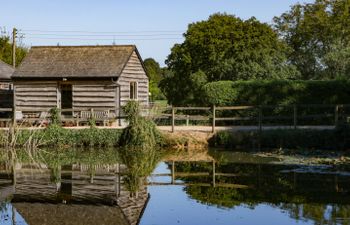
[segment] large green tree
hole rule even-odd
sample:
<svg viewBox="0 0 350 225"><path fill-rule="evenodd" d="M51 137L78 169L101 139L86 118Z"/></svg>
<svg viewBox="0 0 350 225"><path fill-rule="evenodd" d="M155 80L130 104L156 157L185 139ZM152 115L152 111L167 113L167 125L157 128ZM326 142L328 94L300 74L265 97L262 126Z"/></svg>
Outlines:
<svg viewBox="0 0 350 225"><path fill-rule="evenodd" d="M159 87L158 87L160 82L163 78L164 74L164 69L162 69L157 61L152 58L148 58L144 60L144 62L145 68L149 77L149 88L151 95L151 99L153 100L157 100L164 99L164 96L161 91Z"/></svg>
<svg viewBox="0 0 350 225"><path fill-rule="evenodd" d="M349 70L350 64L349 60L350 38L350 0L317 0L313 3L305 4L297 4L291 7L290 11L284 13L280 16L274 18L274 26L281 36L292 49L291 53L288 57L291 63L296 66L301 73L303 79L332 79L341 76L349 75Z"/></svg>
<svg viewBox="0 0 350 225"><path fill-rule="evenodd" d="M174 72L172 76L168 76L162 83L161 86L170 103L175 104L191 104L198 103L198 97L194 96L198 90L198 81L201 86L203 81L209 82L223 80L273 79L297 78L298 73L294 67L289 65L286 56L289 48L278 37L277 33L268 25L260 22L254 18L243 20L234 16L225 14L213 14L208 20L190 24L186 33L184 34L185 40L182 44L177 44L173 47L169 56L166 62L169 68ZM203 80L203 72L206 76Z"/></svg>
<svg viewBox="0 0 350 225"><path fill-rule="evenodd" d="M12 43L10 42L10 38L7 36L0 36L0 60L1 60L9 64L12 64ZM27 50L25 47L21 46L17 46L16 51L16 64L17 66L21 63L27 52Z"/></svg>

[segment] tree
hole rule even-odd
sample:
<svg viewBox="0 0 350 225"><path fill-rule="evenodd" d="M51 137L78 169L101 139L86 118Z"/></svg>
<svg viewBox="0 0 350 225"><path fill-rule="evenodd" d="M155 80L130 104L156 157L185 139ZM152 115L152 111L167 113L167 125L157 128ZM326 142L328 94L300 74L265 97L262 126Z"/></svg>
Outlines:
<svg viewBox="0 0 350 225"><path fill-rule="evenodd" d="M192 104L197 101L192 101L193 91L193 83L190 76L200 71L206 75L206 82L226 80L271 79L281 78L279 79L296 78L299 74L293 66L288 65L286 55L288 51L287 45L279 39L277 34L269 25L260 22L254 18L245 21L232 15L222 14L213 14L208 20L190 24L187 31L184 35L185 39L184 43L175 45L172 49L167 61L168 68L174 72L173 76L166 78L161 86L170 103L175 104Z"/></svg>
<svg viewBox="0 0 350 225"><path fill-rule="evenodd" d="M325 54L323 58L322 63L327 66L324 71L323 75L320 75L324 78L334 79L336 78L349 79L350 71L350 45L345 46L339 41L338 41L333 44L330 47L329 51Z"/></svg>
<svg viewBox="0 0 350 225"><path fill-rule="evenodd" d="M1 60L9 64L12 64L12 43L10 43L10 38L7 36L0 36L0 60ZM21 46L17 46L16 51L16 66L20 65L27 52L27 50L25 47Z"/></svg>
<svg viewBox="0 0 350 225"><path fill-rule="evenodd" d="M327 79L336 77L333 70L335 65L341 63L333 61L340 58L334 55L338 49L342 49L349 48L350 44L350 0L317 0L313 3L309 4L297 4L292 6L291 10L274 19L274 26L280 35L292 49L291 53L288 57L291 63L296 66L301 73L303 79ZM346 71L336 71L337 73Z"/></svg>
<svg viewBox="0 0 350 225"><path fill-rule="evenodd" d="M151 95L152 100L157 100L164 99L164 96L158 86L163 77L163 70L160 66L158 62L157 62L152 58L148 58L144 60L144 63L146 71L149 77L149 87Z"/></svg>

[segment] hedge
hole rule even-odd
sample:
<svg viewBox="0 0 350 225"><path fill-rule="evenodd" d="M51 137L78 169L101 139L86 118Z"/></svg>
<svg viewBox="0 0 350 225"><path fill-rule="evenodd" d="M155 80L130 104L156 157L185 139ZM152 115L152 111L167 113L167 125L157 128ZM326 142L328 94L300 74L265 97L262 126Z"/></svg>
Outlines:
<svg viewBox="0 0 350 225"><path fill-rule="evenodd" d="M209 105L225 106L236 105L282 105L305 104L350 104L350 81L344 80L320 81L301 81L279 80L261 81L263 80L256 80L252 81L224 81L212 82L205 85L203 89L203 95L204 104Z"/></svg>

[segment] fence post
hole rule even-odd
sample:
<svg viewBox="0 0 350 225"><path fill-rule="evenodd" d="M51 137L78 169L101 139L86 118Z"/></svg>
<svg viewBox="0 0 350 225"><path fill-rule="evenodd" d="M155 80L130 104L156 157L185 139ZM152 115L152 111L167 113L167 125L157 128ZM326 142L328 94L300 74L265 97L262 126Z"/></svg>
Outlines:
<svg viewBox="0 0 350 225"><path fill-rule="evenodd" d="M175 161L172 161L171 168L171 177L172 175L171 183L174 184L175 184L175 178L176 180L175 173Z"/></svg>
<svg viewBox="0 0 350 225"><path fill-rule="evenodd" d="M189 126L189 117L191 116L187 115L186 116L186 126Z"/></svg>
<svg viewBox="0 0 350 225"><path fill-rule="evenodd" d="M293 109L294 117L293 115L294 120L293 118L294 129L297 129L297 105L295 105L294 104Z"/></svg>
<svg viewBox="0 0 350 225"><path fill-rule="evenodd" d="M212 133L215 133L215 129L216 123L215 125L216 117L216 107L214 104L212 110L213 110L212 114L213 112L212 117Z"/></svg>
<svg viewBox="0 0 350 225"><path fill-rule="evenodd" d="M339 118L339 105L336 105L335 108L335 126L339 125L338 124Z"/></svg>
<svg viewBox="0 0 350 225"><path fill-rule="evenodd" d="M174 134L175 128L175 109L172 105L172 131Z"/></svg>
<svg viewBox="0 0 350 225"><path fill-rule="evenodd" d="M16 125L16 107L17 106L13 105L12 112L12 123L15 128Z"/></svg>

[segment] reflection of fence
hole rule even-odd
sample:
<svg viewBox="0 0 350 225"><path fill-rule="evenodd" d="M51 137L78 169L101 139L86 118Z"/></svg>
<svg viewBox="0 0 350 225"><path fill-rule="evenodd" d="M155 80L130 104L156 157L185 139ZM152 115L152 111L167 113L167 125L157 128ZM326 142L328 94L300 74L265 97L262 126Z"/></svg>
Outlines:
<svg viewBox="0 0 350 225"><path fill-rule="evenodd" d="M249 106L236 106L220 107L216 106L208 107L172 107L152 105L142 108L142 115L155 121L159 125L165 125L159 121L166 121L166 124L171 126L171 130L175 132L175 127L180 125L191 126L199 125L209 127L214 133L217 127L246 126L252 126L259 130L268 126L285 126L296 129L302 126L336 126L340 120L348 122L350 118L350 105L344 105L310 104L308 105L271 105ZM94 119L96 123L106 126L112 126L121 125L121 121L125 118L121 109L85 108L87 109L61 109L61 116L62 123L67 126L73 126L86 125L90 119ZM15 123L44 124L48 123L49 111L44 111L38 108L28 109L24 109L0 108L0 126L4 127L9 125L10 122Z"/></svg>
<svg viewBox="0 0 350 225"><path fill-rule="evenodd" d="M148 182L148 185L171 185L192 186L203 186L224 187L229 188L240 189L249 188L249 186L240 184L232 183L217 183L216 181L216 177L235 177L239 176L239 175L231 173L217 173L216 170L216 165L215 160L211 160L213 161L208 161L212 166L212 171L210 172L177 172L175 169L175 165L176 161L171 161L171 173L165 173L153 174L150 176L157 177L171 177L171 182ZM191 182L176 182L176 178L195 177L210 177L211 175L211 183ZM205 161L200 161L203 162L207 162Z"/></svg>
<svg viewBox="0 0 350 225"><path fill-rule="evenodd" d="M230 168L230 172L222 168L223 164L218 163L214 160L210 161L171 161L167 162L171 173L153 173L150 177L168 177L172 180L168 182L155 182L151 181L147 184L159 186L166 185L213 187L221 187L237 189L261 189L265 191L273 185L275 191L292 188L294 190L299 190L313 192L321 190L344 194L349 192L349 173L346 171L334 171L326 170L318 171L320 165L308 165L309 170L304 170L301 165L283 165L264 163L234 163L230 162L231 165L244 166L250 170L235 170ZM197 166L190 167L186 167L185 171L179 171L175 168L176 163L199 163L209 163L212 166L203 167L199 171ZM281 182L279 187L275 181ZM187 168L193 168L189 172ZM313 167L317 170L312 170ZM332 195L332 201L334 196Z"/></svg>

